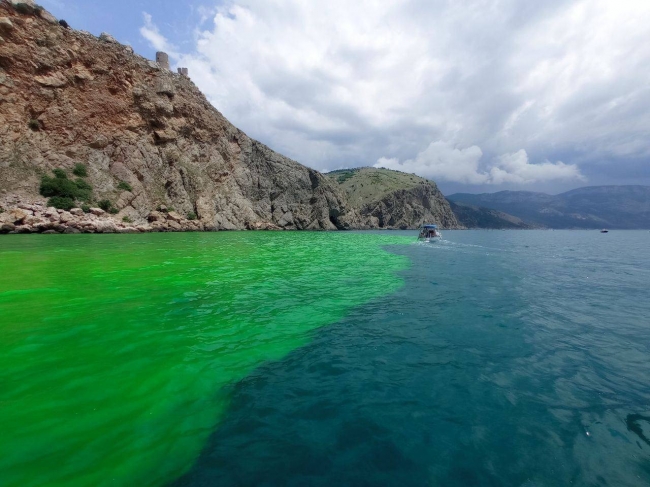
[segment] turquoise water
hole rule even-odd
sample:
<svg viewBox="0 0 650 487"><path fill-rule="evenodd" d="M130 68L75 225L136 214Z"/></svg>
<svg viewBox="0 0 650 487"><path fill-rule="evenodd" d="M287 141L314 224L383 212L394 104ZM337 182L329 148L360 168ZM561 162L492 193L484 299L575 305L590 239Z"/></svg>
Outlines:
<svg viewBox="0 0 650 487"><path fill-rule="evenodd" d="M0 425L5 433L0 440L0 485L275 485L590 486L640 486L650 484L650 232L537 231L447 231L442 242L431 245L413 244L413 232L323 234L305 233L235 233L134 236L18 236L0 240L0 314L1 348Z"/></svg>

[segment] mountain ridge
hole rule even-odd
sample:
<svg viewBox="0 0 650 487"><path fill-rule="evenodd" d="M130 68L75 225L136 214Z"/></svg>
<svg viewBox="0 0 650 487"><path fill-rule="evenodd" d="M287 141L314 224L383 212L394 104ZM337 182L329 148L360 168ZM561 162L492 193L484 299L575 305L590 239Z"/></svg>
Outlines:
<svg viewBox="0 0 650 487"><path fill-rule="evenodd" d="M470 194L466 193L457 193L446 196L450 201L489 208L508 213L521 219L530 224L552 228L581 228L590 229L606 227L616 229L650 229L650 186L636 185L602 185L577 188L556 195L527 191L502 191L491 193Z"/></svg>

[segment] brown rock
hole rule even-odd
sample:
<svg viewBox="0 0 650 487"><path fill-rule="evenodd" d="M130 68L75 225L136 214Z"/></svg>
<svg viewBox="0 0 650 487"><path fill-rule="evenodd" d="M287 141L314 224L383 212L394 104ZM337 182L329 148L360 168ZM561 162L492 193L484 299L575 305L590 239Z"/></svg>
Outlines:
<svg viewBox="0 0 650 487"><path fill-rule="evenodd" d="M40 18L41 18L54 25L58 25L58 19L48 11L43 9L44 10L41 10L39 14Z"/></svg>
<svg viewBox="0 0 650 487"><path fill-rule="evenodd" d="M36 82L44 86L49 87L57 88L65 86L68 82L67 78L63 74L59 72L52 75L46 76L35 76L34 79Z"/></svg>
<svg viewBox="0 0 650 487"><path fill-rule="evenodd" d="M51 222L47 221L40 221L40 222L34 225L32 225L32 229L38 232L42 232L54 229L55 228L55 224Z"/></svg>
<svg viewBox="0 0 650 487"><path fill-rule="evenodd" d="M174 97L176 90L173 79L169 77L164 77L160 76L156 81L155 85L155 89L156 93L166 95L170 97Z"/></svg>
<svg viewBox="0 0 650 487"><path fill-rule="evenodd" d="M99 37L99 39L105 42L116 44L120 44L119 43L114 37L109 34L105 32L102 32Z"/></svg>
<svg viewBox="0 0 650 487"><path fill-rule="evenodd" d="M164 223L157 221L156 221L151 224L151 231L156 232L162 232L167 231L167 227Z"/></svg>
<svg viewBox="0 0 650 487"><path fill-rule="evenodd" d="M109 141L107 137L103 135L99 135L88 145L93 148L98 149L102 149L108 146L109 145Z"/></svg>
<svg viewBox="0 0 650 487"><path fill-rule="evenodd" d="M160 144L165 143L171 142L177 139L177 133L172 130L168 129L166 130L158 130L154 131L154 136L155 142Z"/></svg>
<svg viewBox="0 0 650 487"><path fill-rule="evenodd" d="M0 17L0 32L11 32L14 28L14 26L12 22L8 18L4 17Z"/></svg>
<svg viewBox="0 0 650 487"><path fill-rule="evenodd" d="M14 232L16 228L14 224L9 223L5 223L0 226L0 234L6 234L12 232Z"/></svg>
<svg viewBox="0 0 650 487"><path fill-rule="evenodd" d="M177 212L173 211L172 211L167 214L167 219L170 220L180 223L183 219Z"/></svg>
<svg viewBox="0 0 650 487"><path fill-rule="evenodd" d="M60 221L63 223L67 223L75 219L75 217L70 213L66 211L60 215Z"/></svg>
<svg viewBox="0 0 650 487"><path fill-rule="evenodd" d="M82 209L78 208L74 208L70 210L70 213L75 216L84 216L84 213Z"/></svg>
<svg viewBox="0 0 650 487"><path fill-rule="evenodd" d="M102 216L106 214L107 213L103 210L99 208L90 208L90 213L97 216Z"/></svg>
<svg viewBox="0 0 650 487"><path fill-rule="evenodd" d="M30 214L26 211L20 208L16 208L9 211L8 214L9 219L12 223L17 225L22 223Z"/></svg>
<svg viewBox="0 0 650 487"><path fill-rule="evenodd" d="M95 223L95 231L98 233L115 233L117 230L116 226L114 222L110 220L101 220L96 222Z"/></svg>
<svg viewBox="0 0 650 487"><path fill-rule="evenodd" d="M72 227L67 227L64 231L63 233L68 234L77 234L81 233L79 229Z"/></svg>
<svg viewBox="0 0 650 487"><path fill-rule="evenodd" d="M149 222L160 222L165 220L165 216L160 212L156 211L151 211L147 217L147 218Z"/></svg>

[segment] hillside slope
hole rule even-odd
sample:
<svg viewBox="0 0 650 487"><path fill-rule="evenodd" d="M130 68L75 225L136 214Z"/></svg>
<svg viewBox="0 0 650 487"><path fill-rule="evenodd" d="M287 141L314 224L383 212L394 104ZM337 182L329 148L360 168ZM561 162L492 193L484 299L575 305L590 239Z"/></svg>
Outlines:
<svg viewBox="0 0 650 487"><path fill-rule="evenodd" d="M38 219L42 214L29 204L46 202L39 194L39 184L43 175L51 175L53 169L61 168L69 174L77 162L88 166L87 182L93 186L93 202L108 199L119 212L114 218L120 222L125 217L146 230L146 218L159 206L173 207L180 216L197 214L196 229L239 229L252 228L325 229L350 228L361 224L355 213L348 211L344 197L337 184L319 173L281 155L249 137L226 120L188 78L161 68L154 62L133 54L133 50L104 35L97 38L90 34L61 27L47 12L18 13L7 1L0 3L0 124L0 206L7 210L19 204ZM175 229L163 222L158 229Z"/></svg>
<svg viewBox="0 0 650 487"><path fill-rule="evenodd" d="M436 223L445 228L461 228L447 201L433 182L414 175L392 170L367 167L334 171L326 174L345 191L350 206L359 213L362 219L362 226L369 228L411 229L417 228L424 223Z"/></svg>
<svg viewBox="0 0 650 487"><path fill-rule="evenodd" d="M650 186L595 186L575 189L558 195L519 191L503 191L495 193L477 194L467 194L459 193L448 196L449 200L459 203L485 207L505 212L520 218L532 224L554 228L616 228L621 229L650 228Z"/></svg>
<svg viewBox="0 0 650 487"><path fill-rule="evenodd" d="M531 229L539 227L530 224L516 217L503 212L491 209L448 200L451 208L460 224L469 229Z"/></svg>

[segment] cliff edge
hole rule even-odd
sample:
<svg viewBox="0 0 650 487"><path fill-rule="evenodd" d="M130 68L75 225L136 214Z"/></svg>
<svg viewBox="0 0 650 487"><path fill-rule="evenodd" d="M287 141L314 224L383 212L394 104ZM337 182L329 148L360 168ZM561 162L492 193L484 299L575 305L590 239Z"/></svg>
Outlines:
<svg viewBox="0 0 650 487"><path fill-rule="evenodd" d="M105 33L98 37L62 26L52 15L29 2L3 1L0 5L0 207L6 210L0 215L6 231L61 231L65 229L100 232L92 222L101 218L114 220L107 231L134 230L307 229L335 230L360 226L357 214L349 209L337 184L325 176L275 152L233 126L208 101L187 76L174 73L135 53ZM60 210L46 210L46 199L39 192L43 177L51 177L54 170L63 170L62 177L71 177L76 164L87 166L86 184L92 187L92 197L87 206L97 206L97 201L109 202L112 214L86 211L87 217ZM61 222L63 213L76 217ZM23 212L10 211L20 206Z"/></svg>
<svg viewBox="0 0 650 487"><path fill-rule="evenodd" d="M349 204L359 215L359 228L414 229L425 223L435 223L446 229L462 228L444 196L433 182L415 175L388 169L367 167L332 171L326 175L334 181L345 191Z"/></svg>

